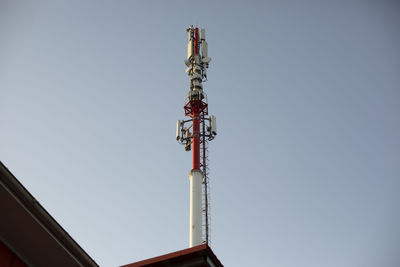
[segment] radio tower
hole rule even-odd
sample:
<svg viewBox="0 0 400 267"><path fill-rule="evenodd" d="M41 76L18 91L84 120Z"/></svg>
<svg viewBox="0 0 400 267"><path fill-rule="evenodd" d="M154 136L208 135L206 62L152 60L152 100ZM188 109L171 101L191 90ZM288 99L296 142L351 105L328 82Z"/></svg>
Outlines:
<svg viewBox="0 0 400 267"><path fill-rule="evenodd" d="M185 116L190 117L185 120L177 120L176 140L180 143L185 145L185 150L188 151L192 150L193 161L192 168L189 174L190 184L190 247L200 245L204 243L208 244L210 232L209 198L207 156L207 147L208 141L213 140L216 134L216 120L214 116L208 116L208 109L207 98L203 90L203 84L207 79L206 71L211 60L208 56L208 45L205 39L205 30L192 27L187 29L189 42L188 43L188 54L185 63L188 67L186 70L190 78L190 90L188 94L185 98L184 105Z"/></svg>

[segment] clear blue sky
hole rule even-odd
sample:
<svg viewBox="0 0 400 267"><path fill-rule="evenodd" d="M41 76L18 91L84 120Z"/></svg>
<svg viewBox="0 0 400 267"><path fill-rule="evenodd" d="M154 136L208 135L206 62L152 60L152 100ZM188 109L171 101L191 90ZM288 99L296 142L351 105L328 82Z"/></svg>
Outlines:
<svg viewBox="0 0 400 267"><path fill-rule="evenodd" d="M219 133L210 146L212 225L212 248L225 266L322 267L398 267L400 263L400 65L399 3L393 1L86 1L10 1L0 1L0 159L52 215L101 266L117 266L186 248L189 240L189 171L191 167L191 155L175 142L175 120L183 118L183 100L190 87L184 64L187 42L186 29L191 23L206 28L211 62L205 87L211 112L217 116Z"/></svg>

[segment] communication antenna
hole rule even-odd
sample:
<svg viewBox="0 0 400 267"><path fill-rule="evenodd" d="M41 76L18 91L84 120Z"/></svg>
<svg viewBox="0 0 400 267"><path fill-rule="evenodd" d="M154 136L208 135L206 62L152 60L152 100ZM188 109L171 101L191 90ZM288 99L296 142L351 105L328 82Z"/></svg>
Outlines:
<svg viewBox="0 0 400 267"><path fill-rule="evenodd" d="M207 98L203 90L203 82L207 81L207 70L211 60L208 56L208 45L205 38L205 30L192 27L187 29L188 35L188 45L187 56L185 63L187 67L186 71L190 78L190 90L185 98L184 105L186 120L178 120L176 131L176 139L179 143L184 145L186 151L192 151L192 155L193 159L192 168L189 174L190 184L190 247L200 245L204 243L209 244L210 238L210 217L208 163L208 142L215 138L217 134L216 121L215 116L209 116Z"/></svg>

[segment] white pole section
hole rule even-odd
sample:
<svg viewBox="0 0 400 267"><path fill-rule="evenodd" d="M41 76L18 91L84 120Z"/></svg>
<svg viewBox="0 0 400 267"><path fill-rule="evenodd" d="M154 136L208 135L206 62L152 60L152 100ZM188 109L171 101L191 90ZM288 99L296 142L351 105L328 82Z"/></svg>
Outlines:
<svg viewBox="0 0 400 267"><path fill-rule="evenodd" d="M189 175L190 183L190 248L202 244L202 223L201 198L203 174L202 171L196 169L192 169Z"/></svg>

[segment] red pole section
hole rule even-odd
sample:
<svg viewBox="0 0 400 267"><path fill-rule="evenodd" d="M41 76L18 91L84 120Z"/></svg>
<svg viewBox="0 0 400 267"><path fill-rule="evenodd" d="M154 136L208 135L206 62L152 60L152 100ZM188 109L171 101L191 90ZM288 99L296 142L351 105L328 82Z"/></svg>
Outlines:
<svg viewBox="0 0 400 267"><path fill-rule="evenodd" d="M193 169L201 170L200 169L200 109L198 104L198 100L194 100L192 104L193 104L193 109L192 107L193 113Z"/></svg>
<svg viewBox="0 0 400 267"><path fill-rule="evenodd" d="M199 32L198 28L195 28L194 31L194 52L195 54L199 54Z"/></svg>

